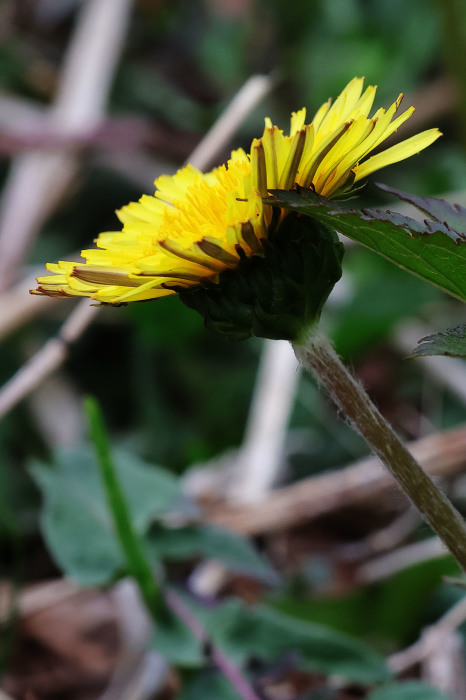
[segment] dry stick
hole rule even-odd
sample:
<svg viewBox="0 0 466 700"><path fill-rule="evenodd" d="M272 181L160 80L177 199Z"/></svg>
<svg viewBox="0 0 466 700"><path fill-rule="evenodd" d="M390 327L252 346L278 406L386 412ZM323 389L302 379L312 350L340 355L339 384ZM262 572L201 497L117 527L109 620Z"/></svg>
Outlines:
<svg viewBox="0 0 466 700"><path fill-rule="evenodd" d="M78 304L62 327L58 335L51 339L24 365L18 371L2 388L0 392L0 419L6 415L9 411L31 392L50 374L63 364L68 355L70 345L78 339L94 319L99 309L93 306L87 300Z"/></svg>
<svg viewBox="0 0 466 700"><path fill-rule="evenodd" d="M299 367L290 347L286 341L269 341L264 343L244 440L238 452L233 474L235 480L228 494L228 499L238 503L259 502L273 486L283 462L283 454L287 428L300 376Z"/></svg>
<svg viewBox="0 0 466 700"><path fill-rule="evenodd" d="M30 289L36 285L36 277L43 273L43 267L38 268L34 267L22 280L7 290L0 294L0 341L10 335L29 321L34 319L50 310L57 302L56 298L43 296L41 297L37 296L33 297L28 293Z"/></svg>
<svg viewBox="0 0 466 700"><path fill-rule="evenodd" d="M249 114L264 98L270 91L273 86L273 81L270 76L260 75L254 75L247 80L224 111L192 153L189 159L190 163L199 169L203 169L210 165L236 132L239 126Z"/></svg>
<svg viewBox="0 0 466 700"><path fill-rule="evenodd" d="M51 340L24 366L20 369L0 391L0 419L20 401L24 398L50 374L59 368L66 358L69 344L78 338L80 334L94 318L97 311L94 307L90 307L88 301L84 300L78 305L62 328L57 338ZM247 81L248 90L240 90L241 100L237 96L225 110L227 114L233 108L237 119L239 107L243 120L247 114L265 94L264 85L270 90L272 86L271 80L264 76L255 76ZM201 145L206 140L202 140L194 154L194 158L189 159L197 168L204 168L212 153L209 149L203 157ZM65 328L73 332L64 345L62 336ZM223 145L227 142L231 135L230 129L224 133ZM217 147L221 146L217 134ZM74 332L74 328L80 329L78 333ZM229 119L225 121L229 124L233 121ZM255 91L251 89L256 85Z"/></svg>
<svg viewBox="0 0 466 700"><path fill-rule="evenodd" d="M404 672L421 661L431 650L429 642L433 637L429 635L423 636L419 640L409 647L400 652L393 654L388 660L388 664L392 670L398 673ZM428 630L436 630L442 634L446 634L455 630L463 624L466 620L466 596L464 596L451 608L433 625Z"/></svg>
<svg viewBox="0 0 466 700"><path fill-rule="evenodd" d="M261 358L243 442L232 465L231 478L226 496L229 502L240 504L248 504L261 502L272 487L283 464L283 455L289 419L293 405L300 374L299 366L288 342L267 340L263 342ZM197 565L190 577L190 589L199 596L214 596L223 585L228 575L228 571L221 562L209 560Z"/></svg>
<svg viewBox="0 0 466 700"><path fill-rule="evenodd" d="M244 505L229 505L224 503L207 509L205 515L206 520L228 529L250 535L274 532L300 525L347 507L355 507L369 503L380 503L395 487L395 483L387 471L383 470L377 457L370 456L341 469L310 477L273 491L259 503ZM466 425L451 430L414 441L407 445L408 449L430 474L440 477L449 477L458 473L466 464Z"/></svg>
<svg viewBox="0 0 466 700"><path fill-rule="evenodd" d="M210 654L217 667L230 682L240 696L245 700L261 700L255 692L239 667L238 667L219 649L214 645L210 647ZM208 634L203 626L178 594L172 589L168 589L165 593L165 600L168 606L184 623L188 628L196 639L205 644L210 642Z"/></svg>
<svg viewBox="0 0 466 700"><path fill-rule="evenodd" d="M248 79L216 122L197 146L188 159L191 164L202 170L206 168L214 157L224 148L241 123L273 87L273 80L267 76L255 75ZM26 279L0 296L0 338L28 321L30 317L43 313L56 303L56 299L44 297L31 298L25 291L35 285L35 280L29 274ZM12 120L27 125L37 123L45 131L47 115L20 100L5 97L0 94L0 128L4 123L3 107ZM141 154L131 155L131 176L136 179L135 167L138 169L137 178L144 186L162 172L169 172L173 165L156 163ZM45 216L50 212L51 206L45 211L34 209L32 201L28 201L28 208L27 218L37 231ZM19 217L10 222L9 231L14 230L16 235L21 225L21 215L12 205L4 213L5 217L10 209L12 216ZM49 200L41 188L40 179L32 190L34 194L39 187L39 199L46 207ZM118 158L123 155L114 151L110 164L118 169ZM25 179L18 183L18 191L23 196L26 189ZM86 120L81 127L77 123L76 130L84 133L88 125ZM44 153L41 157L41 177L43 177L44 167ZM80 92L80 100L85 99L83 87ZM60 112L66 111L62 101ZM67 96L71 91L67 88L64 92ZM2 227L0 223L0 248ZM56 178L52 184L56 188ZM27 176L27 172L23 173L23 178ZM52 127L57 131L58 125ZM145 171L141 176L141 168ZM32 178L37 179L34 172Z"/></svg>
<svg viewBox="0 0 466 700"><path fill-rule="evenodd" d="M398 573L423 562L450 556L449 552L438 537L430 537L430 538L401 547L387 554L372 559L358 568L356 574L356 579L359 584L366 585L374 583L391 577Z"/></svg>
<svg viewBox="0 0 466 700"><path fill-rule="evenodd" d="M83 7L66 56L57 97L49 115L49 123L54 131L71 137L98 125L104 116L105 104L128 22L132 0L89 0ZM76 173L77 163L75 154L64 152L48 152L38 150L19 156L14 160L0 204L1 213L0 234L0 288L5 290L16 277L17 269L39 228L64 194Z"/></svg>
<svg viewBox="0 0 466 700"><path fill-rule="evenodd" d="M329 340L320 330L312 329L303 343L294 346L297 357L302 366L310 371L319 383L323 385L337 405L385 465L408 497L451 552L462 569L466 572L466 527L463 518L409 452L388 423L373 404L362 387L347 370L333 349Z"/></svg>

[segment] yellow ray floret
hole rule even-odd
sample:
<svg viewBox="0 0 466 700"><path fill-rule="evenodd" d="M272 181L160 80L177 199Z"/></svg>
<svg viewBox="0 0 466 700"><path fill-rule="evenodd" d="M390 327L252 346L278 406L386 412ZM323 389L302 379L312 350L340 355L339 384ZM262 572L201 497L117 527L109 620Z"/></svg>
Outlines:
<svg viewBox="0 0 466 700"><path fill-rule="evenodd" d="M376 170L409 157L427 147L441 135L437 129L428 130L369 157L415 110L412 106L395 119L402 95L386 110L382 108L369 117L376 91L376 86L369 86L363 93L363 78L354 78L333 103L329 101L321 106L310 123L306 125L306 109L292 114L290 132L287 136L267 118L262 138L253 140L249 155L241 150L233 152L228 163L205 174L188 165L172 176L161 176L155 181L156 192L122 208L117 214L124 227L121 231L100 233L96 241L97 248L83 251L84 263L61 262L46 266L52 274L38 279L39 287L31 293L55 296L86 296L100 302L119 303L151 299L175 293L176 288L215 283L222 271L236 267L242 256L262 255L271 215L270 207L261 202L270 189L291 189L296 185L311 189L328 198L350 191L354 184Z"/></svg>

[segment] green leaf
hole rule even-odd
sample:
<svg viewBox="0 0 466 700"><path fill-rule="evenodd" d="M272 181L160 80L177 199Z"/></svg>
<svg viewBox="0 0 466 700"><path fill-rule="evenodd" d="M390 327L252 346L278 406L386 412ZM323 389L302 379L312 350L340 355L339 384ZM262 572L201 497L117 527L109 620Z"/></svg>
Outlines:
<svg viewBox="0 0 466 700"><path fill-rule="evenodd" d="M381 255L406 270L461 300L466 302L466 235L442 222L427 220L422 224L411 218L394 212L369 209L357 210L349 210L309 190L290 191L271 190L272 197L266 200L268 204L304 214L324 223Z"/></svg>
<svg viewBox="0 0 466 700"><path fill-rule="evenodd" d="M186 684L182 689L179 695L177 695L177 700L200 700L201 698L207 700L241 700L241 696L236 691L228 680L218 672L212 670L198 675L190 682Z"/></svg>
<svg viewBox="0 0 466 700"><path fill-rule="evenodd" d="M433 286L425 284L413 275L409 275L383 258L365 248L354 246L346 257L346 271L351 287L351 292L338 307L332 318L332 339L339 354L354 359L356 355L367 351L367 347L375 344L388 337L393 327L400 319L419 314L423 305L442 299L440 290Z"/></svg>
<svg viewBox="0 0 466 700"><path fill-rule="evenodd" d="M152 648L162 655L171 664L187 668L199 668L203 666L205 662L205 657L201 643L192 633L184 623L174 613L168 616L164 616L156 622L156 628L152 643Z"/></svg>
<svg viewBox="0 0 466 700"><path fill-rule="evenodd" d="M267 661L273 661L294 651L300 656L299 667L307 671L328 674L338 674L356 682L367 683L374 683L386 681L391 677L382 656L361 642L347 635L318 624L296 620L265 606L246 607L239 600L231 600L215 610L194 607L193 611L208 631L214 644L221 648L236 664L243 666L252 656Z"/></svg>
<svg viewBox="0 0 466 700"><path fill-rule="evenodd" d="M428 684L413 681L409 682L391 684L380 689L368 696L367 700L450 700L450 698Z"/></svg>
<svg viewBox="0 0 466 700"><path fill-rule="evenodd" d="M125 563L116 537L93 451L87 447L81 447L79 451L58 453L54 467L38 463L33 464L30 470L45 499L45 505L41 519L42 530L48 545L57 562L67 575L84 585L97 585L106 583L118 573ZM170 510L179 494L179 489L176 478L161 468L148 465L134 455L115 449L114 457L118 474L128 501L134 528L138 534L143 534L153 519Z"/></svg>
<svg viewBox="0 0 466 700"><path fill-rule="evenodd" d="M445 331L432 334L421 339L418 345L412 352L412 357L434 355L441 355L455 357L466 358L466 324L460 324L454 328L448 329Z"/></svg>
<svg viewBox="0 0 466 700"><path fill-rule="evenodd" d="M245 538L233 533L211 526L194 526L172 529L157 524L151 527L148 544L149 550L155 558L177 560L203 556L220 561L228 568L233 571L243 573L266 581L270 584L277 583L278 577L276 573Z"/></svg>

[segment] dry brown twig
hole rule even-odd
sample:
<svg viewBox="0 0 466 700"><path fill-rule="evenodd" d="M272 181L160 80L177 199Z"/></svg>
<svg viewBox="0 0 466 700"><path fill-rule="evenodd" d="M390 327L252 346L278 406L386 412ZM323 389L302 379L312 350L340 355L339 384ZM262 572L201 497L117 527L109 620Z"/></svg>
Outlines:
<svg viewBox="0 0 466 700"><path fill-rule="evenodd" d="M59 89L54 103L49 113L48 120L53 130L65 136L75 136L99 124L104 116L107 97L121 49L128 22L132 0L90 0L83 7L65 58ZM76 172L77 166L76 156L63 150L54 152L34 151L15 158L1 199L0 236L0 288L6 289L15 278L17 269L41 225L66 191Z"/></svg>
<svg viewBox="0 0 466 700"><path fill-rule="evenodd" d="M262 347L261 357L247 423L243 443L235 455L229 470L230 475L225 494L227 501L239 505L253 504L262 501L275 483L283 466L284 451L290 414L293 407L300 376L299 367L289 342L265 340ZM214 561L202 562L190 576L190 589L199 596L214 596L223 585L228 575L228 571L221 563Z"/></svg>
<svg viewBox="0 0 466 700"><path fill-rule="evenodd" d="M91 0L83 7L65 59L60 88L49 116L50 124L63 134L75 135L93 125L98 125L103 118L107 96L121 48L129 17L131 0ZM0 288L6 289L15 277L17 267L37 232L73 179L77 165L74 155L64 151L49 153L37 151L15 158L1 201L0 230ZM57 338L53 339L22 368L3 388L0 395L0 416L5 414L46 377L55 368L61 365L67 355L67 346L81 334L94 317L96 311L85 302L73 311Z"/></svg>
<svg viewBox="0 0 466 700"><path fill-rule="evenodd" d="M399 494L393 480L375 457L368 457L343 469L304 479L295 484L275 490L260 502L252 505L237 506L223 503L217 506L210 506L206 511L206 519L220 526L249 535L272 532L296 526L345 507L350 507L377 501L390 492ZM408 444L410 450L427 472L435 476L447 477L456 474L466 466L466 425L446 432L426 437Z"/></svg>
<svg viewBox="0 0 466 700"><path fill-rule="evenodd" d="M440 539L436 537L430 537L430 538L401 547L390 553L372 559L359 567L356 574L356 581L362 585L368 585L390 577L410 567L423 562L445 557L452 556Z"/></svg>
<svg viewBox="0 0 466 700"><path fill-rule="evenodd" d="M419 640L409 647L389 657L388 664L392 670L398 674L408 670L417 664L421 664L423 677L453 699L458 700L463 700L466 693L466 675L464 666L463 647L462 639L457 630L466 620L466 596L464 596L447 611L436 623L425 629Z"/></svg>
<svg viewBox="0 0 466 700"><path fill-rule="evenodd" d="M36 285L36 276L43 273L43 269L35 268L22 279L22 280L0 294L0 340L7 337L17 329L20 328L29 321L34 319L43 314L44 314L56 304L56 299L49 297L38 297L32 298L27 291Z"/></svg>
<svg viewBox="0 0 466 700"><path fill-rule="evenodd" d="M24 365L18 371L2 388L0 392L0 418L4 417L9 411L38 386L45 378L62 365L68 356L69 346L77 340L94 319L98 312L98 308L89 304L88 300L79 303L63 325L58 335L52 338Z"/></svg>
<svg viewBox="0 0 466 700"><path fill-rule="evenodd" d="M87 299L78 304L65 323L57 337L51 340L0 389L0 418L24 398L52 372L59 368L66 358L69 345L77 339L96 316L96 308L90 305ZM233 123L237 129L239 125L238 117L244 119L272 87L272 81L265 76L252 76L226 109L222 119L214 125L215 133L214 142L217 148L224 147L231 137ZM86 92L92 106L88 108L81 108L69 123L68 128L78 128L80 123L79 114L83 119L91 115L100 114L103 107L102 96L95 98L91 89L83 85L80 93L80 99L86 100ZM55 113L63 118L67 114L66 106L72 98L72 78L78 68L76 63L79 52L76 48L71 51L69 75L64 81L62 96ZM213 156L213 143L209 132L196 149L189 161L202 170ZM107 0L93 0L96 7L109 13L114 21L116 2ZM129 10L128 0L120 0L121 5L119 18L121 32L126 20L123 9ZM33 224L36 231L44 217L44 211L37 209ZM94 81L93 85L103 90L102 79ZM100 16L97 27L103 26L104 19ZM105 65L108 71L110 64L106 56ZM114 39L116 48L121 45ZM0 230L0 249L1 247L1 228ZM108 83L111 76L107 75ZM111 29L113 23L109 20Z"/></svg>

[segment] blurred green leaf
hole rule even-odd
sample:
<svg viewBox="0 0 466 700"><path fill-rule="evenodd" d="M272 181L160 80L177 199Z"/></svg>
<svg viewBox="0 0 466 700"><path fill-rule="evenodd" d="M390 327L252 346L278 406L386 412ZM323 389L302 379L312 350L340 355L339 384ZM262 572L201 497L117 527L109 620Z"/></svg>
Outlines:
<svg viewBox="0 0 466 700"><path fill-rule="evenodd" d="M435 558L415 564L396 574L387 580L374 585L372 589L370 599L372 603L370 619L371 634L373 634L379 629L383 635L399 644L407 644L425 622L425 614L426 604L432 594L442 583L443 576L458 575L458 566L451 555L447 553L445 557ZM405 614L409 609L409 615Z"/></svg>
<svg viewBox="0 0 466 700"><path fill-rule="evenodd" d="M292 618L265 606L245 607L239 600L231 600L216 610L201 609L196 607L194 611L211 636L213 643L220 647L235 663L243 666L251 656L267 661L272 661L293 651L300 655L300 668L313 672L338 674L356 682L371 683L386 681L391 675L382 656L361 642L349 636L321 625Z"/></svg>
<svg viewBox="0 0 466 700"><path fill-rule="evenodd" d="M74 452L58 453L54 467L38 463L33 464L30 470L45 499L45 504L41 519L43 534L54 556L67 575L84 585L96 585L106 583L123 567L124 561L117 541L94 455L90 448L86 447ZM115 450L114 455L117 471L127 498L135 530L140 534L144 533L154 518L170 510L179 493L177 481L169 472L145 463L134 455L120 450Z"/></svg>
<svg viewBox="0 0 466 700"><path fill-rule="evenodd" d="M450 698L431 686L425 683L417 682L408 682L392 684L376 691L368 696L367 700L451 700Z"/></svg>
<svg viewBox="0 0 466 700"><path fill-rule="evenodd" d="M466 324L460 324L454 328L448 329L445 331L432 334L421 339L418 345L412 352L412 357L432 355L441 355L455 357L466 358Z"/></svg>
<svg viewBox="0 0 466 700"><path fill-rule="evenodd" d="M148 541L149 551L158 559L178 560L201 556L220 561L231 570L262 579L270 583L277 583L277 575L267 562L258 553L247 540L236 534L210 526L194 526L172 529L156 524L151 527Z"/></svg>
<svg viewBox="0 0 466 700"><path fill-rule="evenodd" d="M202 319L181 303L178 296L165 297L161 303L131 304L122 310L124 316L128 316L134 325L145 346L152 348L157 347L183 347L184 344L195 341L196 334L205 332Z"/></svg>
<svg viewBox="0 0 466 700"><path fill-rule="evenodd" d="M290 209L312 217L336 229L353 240L357 241L415 275L433 284L462 301L466 301L466 276L464 272L466 264L466 234L453 230L443 223L430 221L426 221L424 225L411 218L395 212L365 209L360 211L345 209L340 205L308 190L297 192L289 192L274 190L268 202L273 205Z"/></svg>
<svg viewBox="0 0 466 700"><path fill-rule="evenodd" d="M182 689L176 700L241 700L241 696L236 691L228 680L218 672L212 670L198 675L190 682L184 684Z"/></svg>
<svg viewBox="0 0 466 700"><path fill-rule="evenodd" d="M122 569L124 564L94 457L87 447L73 453L60 453L53 468L37 463L32 466L31 474L44 495L45 505L42 517L42 530L49 546L60 565L68 575L85 585L105 584ZM152 523L147 540L147 546L153 561L164 559L188 559L201 556L219 560L233 571L241 572L271 583L277 583L277 575L246 539L234 534L208 526L194 526L172 529L154 522L155 518L174 508L183 509L183 501L176 478L166 470L147 464L132 454L119 450L113 450L118 472L130 509L134 528L139 535L144 536Z"/></svg>
<svg viewBox="0 0 466 700"><path fill-rule="evenodd" d="M441 588L444 577L457 574L459 568L450 554L446 556L415 564L384 581L353 591L348 596L336 597L324 593L319 595L310 596L308 586L303 590L295 589L273 592L268 603L285 614L301 620L316 622L367 640L377 640L386 651L408 644L423 625L433 622L456 601L450 601L427 621L425 615L426 607L434 592ZM411 614L406 615L407 608Z"/></svg>
<svg viewBox="0 0 466 700"><path fill-rule="evenodd" d="M200 641L196 639L186 625L179 618L172 614L156 622L156 628L152 644L153 649L162 655L169 663L186 668L200 668L205 663L205 657Z"/></svg>
<svg viewBox="0 0 466 700"><path fill-rule="evenodd" d="M345 272L349 281L349 291L342 303L329 310L332 315L332 325L331 336L337 350L341 355L353 357L359 353L365 353L370 346L389 337L394 325L404 318L421 315L424 305L443 299L441 293L437 288L422 281L412 275L406 275L403 270L390 264L387 260L365 248L354 246L347 250Z"/></svg>
<svg viewBox="0 0 466 700"><path fill-rule="evenodd" d="M368 683L387 682L391 676L383 657L361 642L347 635L318 624L306 623L286 616L265 606L246 607L240 600L232 599L214 609L203 607L191 599L183 599L209 636L210 641L238 666L243 667L253 658L266 662L276 662L293 652L297 654L299 668L312 672L341 675L355 682ZM173 662L190 668L202 665L204 659L201 644L183 630L181 623L158 624L154 640L154 647Z"/></svg>

